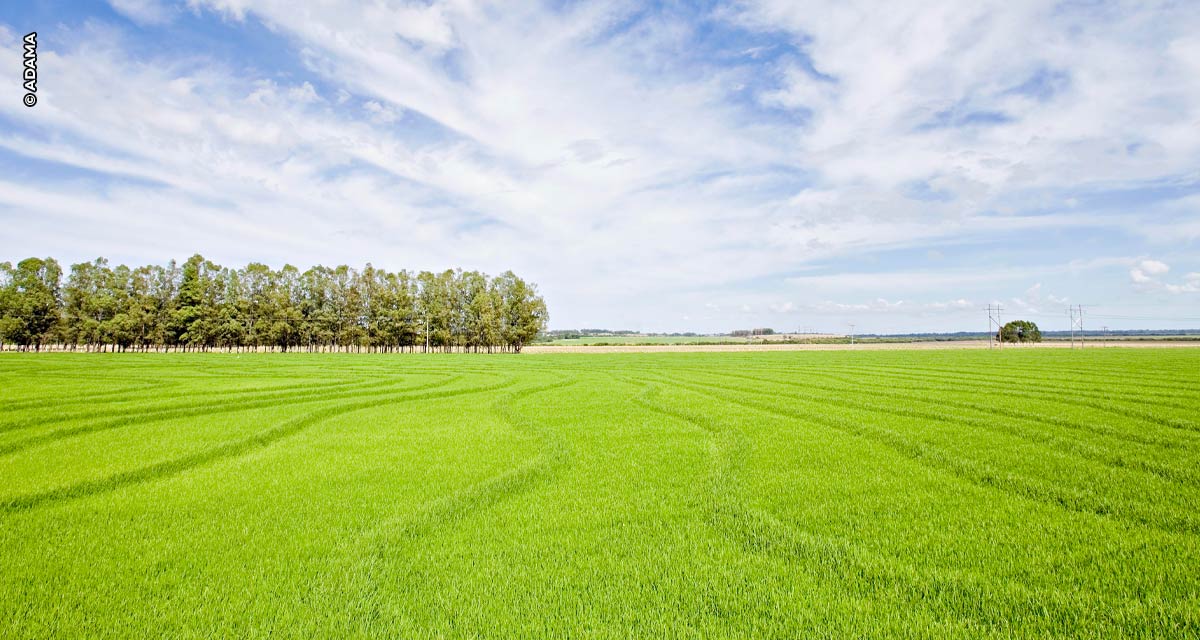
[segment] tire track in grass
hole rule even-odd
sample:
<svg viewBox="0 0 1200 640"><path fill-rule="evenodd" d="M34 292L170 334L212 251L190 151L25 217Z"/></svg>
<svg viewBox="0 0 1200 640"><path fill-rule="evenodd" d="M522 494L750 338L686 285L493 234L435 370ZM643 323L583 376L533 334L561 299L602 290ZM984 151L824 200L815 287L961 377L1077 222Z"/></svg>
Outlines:
<svg viewBox="0 0 1200 640"><path fill-rule="evenodd" d="M60 407L71 407L92 405L99 399L110 402L132 402L146 399L151 396L161 398L171 390L180 388L183 384L176 382L168 382L147 385L133 389L126 389L108 392L78 394L77 398L47 398L11 405L16 409L39 408L51 402ZM345 380L344 381L310 384L288 384L247 388L190 390L179 396L187 398L246 396L257 394L274 393L285 393L297 390L309 390L347 388L363 386L379 381ZM85 417L99 415L93 410L84 412ZM0 432L10 429L9 425L2 425Z"/></svg>
<svg viewBox="0 0 1200 640"><path fill-rule="evenodd" d="M1068 405L1090 408L1126 418L1132 418L1176 430L1200 434L1200 423L1172 417L1165 417L1128 407L1124 407L1097 401L1077 400L1065 396L1061 393L1049 392L1042 393L1005 390L1005 397L1022 397ZM918 388L922 390L939 389L969 391L968 386L981 392L990 393L994 392L994 386L964 384L956 386L944 387L929 385L909 388ZM819 370L804 369L802 375L829 378L833 375ZM890 376L885 372L866 369L861 372L877 378ZM816 388L826 388L819 385L809 384L800 385L782 380L772 380L777 383ZM1194 408L1189 405L1181 405L1173 404L1173 408L1188 410ZM747 377L722 371L721 375L732 377ZM855 380L850 383L859 386L870 384L860 380ZM828 367L837 370L841 367ZM889 389L896 385L887 385ZM925 380L915 380L920 383Z"/></svg>
<svg viewBox="0 0 1200 640"><path fill-rule="evenodd" d="M808 403L831 402L836 405L883 415L905 418L917 418L942 423L957 423L966 426L976 426L990 431L1028 440L1037 444L1045 444L999 424L962 417L902 409L897 409L891 406L879 406L860 401L848 401L843 397L837 396L819 397L810 395L805 397L790 397L786 399ZM715 389L735 393L765 396L776 398L779 396L771 391L706 382L691 381L691 383L671 382L683 386L691 384L694 391L700 388ZM1164 475L1175 477L1183 473L1176 470L1165 470L1161 468L1154 468ZM1118 468L1129 468L1129 465L1118 464L1108 465ZM1136 470L1154 473L1151 469L1140 469ZM896 395L897 398L908 400L906 396ZM1071 450L1063 453L1078 454ZM758 380L763 383L771 380Z"/></svg>
<svg viewBox="0 0 1200 640"><path fill-rule="evenodd" d="M1123 450L1111 453L1081 440L1061 437L1053 433L1025 428L1016 423L952 414L926 411L909 407L901 408L894 404L882 405L866 400L851 401L831 393L827 398L841 405L883 414L953 423L1019 438L1028 442L1049 447L1057 451L1115 468L1145 472L1166 480L1192 486L1200 484L1200 478L1192 468L1180 468L1141 458L1129 458ZM905 402L940 407L966 408L981 413L1003 413L1017 420L1045 427L1060 426L1076 427L1063 421L1048 425L1046 421L1027 418L1027 412L1010 412L992 411L977 405L929 399L893 393L872 391L872 395L893 398ZM693 382L736 392L767 396L777 395L769 390L700 382L693 379ZM1097 429L1082 429L1092 434L1112 436ZM775 381L755 378L759 383L771 383ZM817 400L816 396L809 395L806 399ZM1118 440L1129 441L1123 438L1113 437ZM1154 455L1148 451L1141 455ZM852 387L855 381L847 380Z"/></svg>
<svg viewBox="0 0 1200 640"><path fill-rule="evenodd" d="M616 378L636 387L642 388L642 392L633 399L634 403L650 411L691 425L704 433L709 441L709 452L712 461L705 481L709 524L716 526L726 511L741 504L734 499L737 489L736 472L744 463L747 448L744 435L739 430L727 427L708 416L703 416L665 405L655 400L661 391L657 385L641 379L617 376Z"/></svg>
<svg viewBox="0 0 1200 640"><path fill-rule="evenodd" d="M869 369L844 366L825 368L847 373L857 373L876 376L882 375L891 378L917 382L934 381L951 383L949 387L931 387L935 388L950 388L964 390L974 390L994 392L995 384L966 377L956 377L952 375L932 375L928 376L916 374L881 372ZM1157 407L1166 407L1185 410L1195 410L1197 405L1175 402L1171 400L1156 400L1145 397L1130 397L1126 394L1110 394L1071 388L1070 393L1072 398L1078 397L1118 403L1127 403ZM1030 389L1016 391L1005 389L1004 396L1017 396L1044 399L1059 399L1063 396L1061 390L1050 390L1042 391ZM1193 424L1190 428L1194 429L1198 428ZM1180 396L1174 395L1172 399Z"/></svg>
<svg viewBox="0 0 1200 640"><path fill-rule="evenodd" d="M803 570L817 577L837 581L838 587L860 597L877 597L886 593L896 594L896 585L902 585L901 597L911 605L930 606L929 594L935 594L932 608L939 615L951 618L961 625L979 624L988 614L983 604L972 607L970 612L964 612L961 607L965 594L976 595L981 588L970 589L956 582L924 580L919 583L914 577L917 573L913 567L893 567L887 560L857 549L850 542L804 532L786 524L764 510L752 507L737 498L742 487L735 475L743 467L748 454L745 435L738 429L726 426L706 415L663 404L655 400L660 389L652 383L644 386L645 391L633 401L650 411L693 425L709 436L714 459L706 486L708 512L706 520L717 532L750 555L766 555L791 561L801 561ZM638 378L624 378L631 384L637 384ZM972 575L972 582L982 583L978 576ZM985 622L985 626L996 627L996 622Z"/></svg>
<svg viewBox="0 0 1200 640"><path fill-rule="evenodd" d="M832 386L811 382L799 382L722 372L718 376L742 379L755 382L776 384L806 390L813 389L835 393L842 393L852 389L868 387L874 396L893 398L907 402L919 401L1038 422L1051 426L1060 426L1106 436L1136 444L1157 446L1170 449L1176 449L1190 445L1192 441L1184 442L1174 439L1142 434L1075 421L1057 416L1051 416L1005 407L949 399L923 400L910 394L899 393L888 390L905 389L917 391L929 391L929 387L902 387L883 383L875 384L858 379L851 380L834 375L806 371L806 375L845 383L841 386ZM1186 430L1171 430L1172 435L1179 432L1190 433Z"/></svg>
<svg viewBox="0 0 1200 640"><path fill-rule="evenodd" d="M1009 408L940 398L936 399L926 399L916 395L896 392L897 389L913 391L929 391L929 387L908 387L884 383L869 383L860 378L850 379L831 374L805 371L803 375L844 383L840 386L823 385L814 381L799 382L776 378L769 378L718 371L705 371L708 375L790 387L806 391L822 391L838 394L857 389L867 390L874 396L891 398L906 402L914 402L951 407L987 414L1001 415L1053 427L1063 427L1104 436L1135 444L1160 447L1166 449L1177 449L1185 447L1190 443L1161 437L1142 435L1114 428L1107 428L1087 423L1078 422L1057 416L1052 416ZM743 387L727 387L736 390ZM1171 431L1172 436L1179 432Z"/></svg>
<svg viewBox="0 0 1200 640"><path fill-rule="evenodd" d="M1039 374L1038 370L1007 368L996 362L979 362L987 368L961 369L931 366L927 367L914 367L891 363L872 362L870 367L851 364L834 364L824 361L808 363L801 367L760 366L753 368L755 372L767 374L791 374L816 372L820 370L852 370L874 376L888 376L905 373L921 376L929 372L946 374L952 380L969 380L982 383L997 383L1010 384L1015 377L1034 383L1083 385L1090 388L1106 384L1121 386L1134 382L1139 385L1139 395L1157 395L1174 398L1187 398L1186 392L1200 392L1200 385L1193 385L1177 376L1172 380L1164 377L1159 380L1169 380L1170 384L1149 384L1138 382L1138 375L1129 371L1124 371L1115 376L1098 379L1092 377L1066 378L1056 375L1065 369L1053 368L1054 377ZM1145 388L1162 389L1166 391L1142 393ZM996 372L993 376L984 372Z"/></svg>
<svg viewBox="0 0 1200 640"><path fill-rule="evenodd" d="M296 434L326 419L382 405L377 400L370 400L339 405L317 410L287 421L281 425L261 431L247 438L231 442L183 457L95 480L81 482L51 490L17 496L0 503L0 512L19 512L54 503L106 493L129 486L166 478L213 462L242 456ZM489 392L510 386L516 382L510 378L503 382L487 386L398 396L383 404L399 404L422 400Z"/></svg>
<svg viewBox="0 0 1200 640"><path fill-rule="evenodd" d="M1168 449L1191 449L1195 439L1178 439L1175 433L1189 433L1189 430L1178 430L1166 425L1171 431L1172 437L1155 436L1101 425L1090 424L1051 415L1029 412L1007 407L999 407L964 401L944 399L931 400L919 395L895 393L894 389L909 389L919 391L954 388L914 387L884 382L870 383L861 378L848 378L810 369L796 370L761 369L755 372L778 375L816 377L840 383L840 388L811 381L795 382L786 379L758 377L704 367L702 371L714 376L744 379L752 382L784 385L809 391L816 389L833 393L843 393L848 389L869 388L872 395L886 397L906 402L922 402L931 405L954 407L970 411L1029 421L1035 423L1088 432L1126 442ZM1159 472L1164 468L1156 466ZM739 387L732 390L745 390Z"/></svg>
<svg viewBox="0 0 1200 640"><path fill-rule="evenodd" d="M141 385L136 387L128 387L118 390L87 393L81 397L76 398L46 397L16 401L5 404L6 410L14 412L44 407L48 404L52 403L58 406L86 405L101 400L108 402L117 401L133 401L144 397L147 392L156 393L178 388L178 383L167 382L163 383ZM5 430L0 426L0 431Z"/></svg>
<svg viewBox="0 0 1200 640"><path fill-rule="evenodd" d="M540 437L543 445L551 445L530 459L514 468L477 482L451 494L429 502L414 515L408 514L377 529L381 534L390 528L404 532L402 537L415 538L421 532L441 527L491 503L486 497L502 498L506 495L498 489L520 486L566 460L569 454L561 436L554 436L531 420L521 418L511 409L504 406L530 396L574 385L578 380L573 379L519 390L508 394L488 408L515 429L533 433Z"/></svg>
<svg viewBox="0 0 1200 640"><path fill-rule="evenodd" d="M147 407L139 407L137 412L139 416L151 416L185 410L196 407L207 407L214 397L222 400L221 406L233 405L229 398L243 396L236 403L259 401L302 399L308 397L333 393L339 393L373 387L381 387L396 384L404 379L400 379L359 381L344 385L330 386L323 385L297 386L303 392L269 390L253 393L232 391L228 392L219 391L190 393L155 406ZM103 410L88 410L29 419L0 425L0 433L36 428L40 426L79 419L121 416L129 414L129 407L115 407Z"/></svg>
<svg viewBox="0 0 1200 640"><path fill-rule="evenodd" d="M894 430L798 409L786 409L770 404L715 394L725 401L768 413L824 426L869 439L888 446L899 453L931 468L946 472L962 480L978 486L993 488L1012 495L1059 507L1067 511L1088 514L1147 527L1168 533L1183 533L1195 535L1200 532L1200 522L1193 516L1178 516L1154 519L1147 514L1136 511L1115 510L1111 505L1087 500L1080 496L1071 496L1024 481L981 461L970 462L951 455L938 446L915 441ZM673 385L712 395L715 389L729 393L745 393L734 389L727 389L714 385L700 385L672 380Z"/></svg>
<svg viewBox="0 0 1200 640"><path fill-rule="evenodd" d="M1123 388L1128 388L1131 384L1136 385L1136 390L1128 392L1137 395L1133 399L1145 397L1158 397L1175 399L1186 398L1188 393L1200 391L1200 387L1195 387L1182 380L1178 380L1173 384L1148 384L1139 382L1136 375L1132 375L1109 378L1070 378L1042 375L1036 371L1014 369L996 366L992 363L983 363L987 367L967 370L933 367L924 368L890 365L877 368L842 364L822 367L826 369L893 377L914 376L923 379L937 379L957 382L966 381L977 385L1010 385L1015 378L1030 383L1040 383L1046 386L1063 385L1074 385L1071 389L1073 393L1081 392L1109 399L1119 399ZM1095 389L1105 385L1111 385L1118 395L1101 393ZM1057 374L1061 370L1053 369L1053 373Z"/></svg>
<svg viewBox="0 0 1200 640"><path fill-rule="evenodd" d="M527 493L549 481L557 468L566 463L570 455L564 439L530 419L519 416L510 406L517 401L534 395L567 387L579 382L574 378L515 391L492 403L489 409L515 429L537 434L549 447L513 468L501 472L424 503L413 512L380 523L361 536L367 539L368 555L373 559L368 568L367 589L364 595L371 620L382 620L384 616L380 588L382 567L396 558L409 559L397 551L470 516ZM419 572L413 562L405 562L393 584L412 588L424 581L417 579Z"/></svg>
<svg viewBox="0 0 1200 640"><path fill-rule="evenodd" d="M0 456L11 455L41 445L68 438L125 427L171 419L236 412L250 409L270 407L285 402L290 405L300 405L346 398L384 397L396 392L412 391L440 387L457 381L463 376L453 376L445 379L411 387L386 388L364 393L353 390L342 390L334 392L319 392L264 399L252 399L216 405L201 403L187 407L141 413L134 416L125 416L111 420L60 429L38 436L34 436L0 446Z"/></svg>
<svg viewBox="0 0 1200 640"><path fill-rule="evenodd" d="M1183 390L1200 392L1200 381L1183 380L1173 371L1135 371L1127 369L1113 369L1095 370L1054 367L1053 373L1083 374L1069 378L1039 376L1033 371L1035 379L1042 381L1054 381L1085 384L1091 386L1103 384L1126 385L1131 382L1150 389L1159 389L1169 391ZM996 371L997 375L988 376L979 369L962 370L951 367L942 367L932 366L927 369L905 366L888 366L885 368L919 372L926 371L946 373L953 375L962 374L988 378L997 382L1011 381L1013 377L1028 378L1031 373L1029 368L1007 366L1006 361L988 362L985 371Z"/></svg>
<svg viewBox="0 0 1200 640"><path fill-rule="evenodd" d="M927 392L932 391L962 391L949 387L927 387L896 384L883 386L883 391L877 384L863 383L859 379L830 374L821 374L822 378L846 384L848 388L868 387L873 395L896 398L902 398L930 405L952 407L985 414L1000 415L1052 427L1060 427L1090 435L1094 435L1119 441L1123 443L1170 451L1194 451L1200 448L1200 433L1187 429L1180 429L1157 423L1135 422L1095 423L1076 420L1059 415L1039 413L1000 405L992 405L952 399L922 397L918 395L904 395L895 391ZM1147 427L1152 427L1151 432L1135 431ZM1131 416L1121 416L1127 420Z"/></svg>

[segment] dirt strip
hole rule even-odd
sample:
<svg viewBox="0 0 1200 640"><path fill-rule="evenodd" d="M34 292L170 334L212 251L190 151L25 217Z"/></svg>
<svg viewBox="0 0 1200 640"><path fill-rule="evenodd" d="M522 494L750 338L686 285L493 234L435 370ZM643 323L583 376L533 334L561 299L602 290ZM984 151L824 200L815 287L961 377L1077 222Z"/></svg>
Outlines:
<svg viewBox="0 0 1200 640"><path fill-rule="evenodd" d="M527 346L521 352L535 354L564 353L677 353L702 352L800 351L915 350L989 349L989 343L984 340L963 340L959 341L937 341L881 343L835 344L761 344L731 345L617 345L595 346ZM1096 340L1085 343L1085 348L1200 348L1200 341L1170 341ZM1054 341L1035 344L1018 345L1006 344L1003 349L1044 349L1071 348L1071 343Z"/></svg>

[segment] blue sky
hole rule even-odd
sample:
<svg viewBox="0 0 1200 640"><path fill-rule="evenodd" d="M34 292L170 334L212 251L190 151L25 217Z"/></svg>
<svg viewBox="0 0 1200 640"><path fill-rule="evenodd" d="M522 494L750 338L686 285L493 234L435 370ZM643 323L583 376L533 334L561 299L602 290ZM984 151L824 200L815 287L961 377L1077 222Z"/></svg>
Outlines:
<svg viewBox="0 0 1200 640"><path fill-rule="evenodd" d="M0 261L47 254L65 261L162 262L199 252L225 265L371 263L385 268L514 270L541 285L554 326L709 332L754 326L791 330L883 332L981 330L990 302L1051 329L1067 329L1066 305L1085 304L1095 328L1200 327L1200 12L1187 2L970 2L822 3L775 0L729 3L491 3L462 0L440 3L262 0L119 0L84 2L48 0L0 6L0 74L9 97L0 101ZM34 29L39 33L39 104L22 106L20 38Z"/></svg>

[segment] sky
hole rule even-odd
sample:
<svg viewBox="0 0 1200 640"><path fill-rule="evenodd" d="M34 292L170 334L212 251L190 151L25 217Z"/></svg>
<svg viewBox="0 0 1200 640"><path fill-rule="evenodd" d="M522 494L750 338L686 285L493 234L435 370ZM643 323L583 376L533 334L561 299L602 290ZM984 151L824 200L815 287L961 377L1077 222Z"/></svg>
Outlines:
<svg viewBox="0 0 1200 640"><path fill-rule="evenodd" d="M410 270L477 269L494 275L509 268L538 285L548 304L551 327L716 332L759 326L791 331L878 333L985 330L988 304L1002 305L1004 319L1034 319L1045 331L1070 329L1066 306L1083 304L1088 328L1200 328L1200 14L1194 2L901 1L593 2L403 2L343 0L36 0L0 6L0 261L47 255L69 264L104 256L115 264L163 263L198 253L226 266L343 264ZM22 36L38 32L38 103L22 104Z"/></svg>

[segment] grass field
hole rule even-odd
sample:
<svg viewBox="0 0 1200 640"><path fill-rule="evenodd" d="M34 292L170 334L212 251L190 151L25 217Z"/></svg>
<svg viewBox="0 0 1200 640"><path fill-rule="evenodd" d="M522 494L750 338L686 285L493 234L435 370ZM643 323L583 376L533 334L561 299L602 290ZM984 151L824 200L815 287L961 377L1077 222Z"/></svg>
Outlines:
<svg viewBox="0 0 1200 640"><path fill-rule="evenodd" d="M634 345L644 346L663 345L698 345L764 343L790 342L849 342L849 337L826 334L773 334L764 336L742 337L726 335L674 336L616 335L583 336L578 338L561 338L534 343L539 345L556 346L593 346Z"/></svg>
<svg viewBox="0 0 1200 640"><path fill-rule="evenodd" d="M808 352L507 356L4 354L0 360L0 634L4 637L797 637L1198 637L1200 630L1200 349Z"/></svg>
<svg viewBox="0 0 1200 640"><path fill-rule="evenodd" d="M578 338L561 338L544 342L538 344L561 346L623 345L661 345L723 343L747 343L747 338L734 338L730 336L638 336L616 335L614 336L586 336Z"/></svg>

